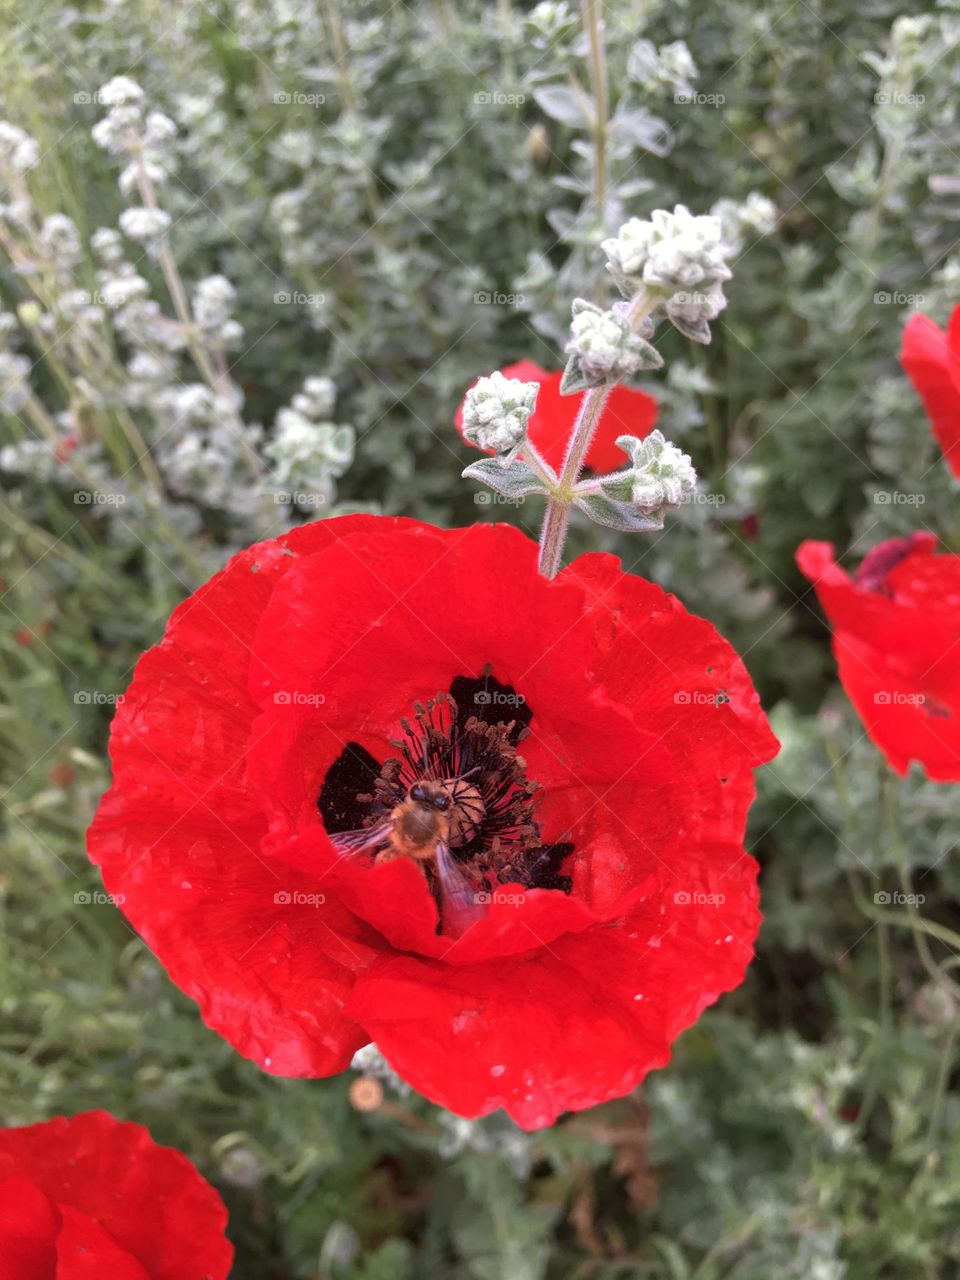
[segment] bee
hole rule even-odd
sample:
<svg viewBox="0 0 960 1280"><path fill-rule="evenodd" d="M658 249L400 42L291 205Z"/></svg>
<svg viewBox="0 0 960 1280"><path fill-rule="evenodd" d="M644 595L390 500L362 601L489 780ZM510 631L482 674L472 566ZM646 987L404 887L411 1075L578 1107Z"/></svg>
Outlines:
<svg viewBox="0 0 960 1280"><path fill-rule="evenodd" d="M419 863L431 863L440 889L441 909L445 932L461 934L483 914L483 906L476 901L477 893L451 851L467 844L478 832L484 816L484 804L478 789L466 781L467 775L449 779L417 778L383 821L367 828L330 834L329 839L339 854L357 854L376 850L375 863L389 862L398 857L407 857Z"/></svg>

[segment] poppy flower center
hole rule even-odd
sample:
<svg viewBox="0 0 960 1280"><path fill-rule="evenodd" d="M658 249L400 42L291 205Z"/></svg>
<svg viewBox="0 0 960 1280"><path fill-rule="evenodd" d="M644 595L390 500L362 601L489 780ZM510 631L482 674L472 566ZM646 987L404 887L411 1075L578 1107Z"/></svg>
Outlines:
<svg viewBox="0 0 960 1280"><path fill-rule="evenodd" d="M380 762L356 742L349 744L328 771L317 803L326 829L338 851L369 855L379 862L403 855L422 863L438 902L443 899L445 868L478 895L488 894L504 883L570 891L572 880L559 869L574 848L571 843L544 844L536 815L538 783L528 778L521 746L534 715L522 696L487 673L479 678L457 676L449 691L413 706L411 715L399 721L403 736L391 741L392 754Z"/></svg>

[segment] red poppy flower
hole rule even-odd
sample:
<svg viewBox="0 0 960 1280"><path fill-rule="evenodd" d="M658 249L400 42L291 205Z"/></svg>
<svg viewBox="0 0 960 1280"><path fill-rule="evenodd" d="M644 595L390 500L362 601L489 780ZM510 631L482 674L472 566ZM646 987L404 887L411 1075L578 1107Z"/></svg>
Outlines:
<svg viewBox="0 0 960 1280"><path fill-rule="evenodd" d="M814 587L834 630L833 646L841 681L872 739L895 770L904 775L911 760L919 760L932 780L960 782L960 556L935 553L936 537L919 531L910 537L884 541L867 554L853 580L836 562L831 543L804 541L797 553L798 565Z"/></svg>
<svg viewBox="0 0 960 1280"><path fill-rule="evenodd" d="M163 641L142 658L112 728L113 783L90 830L89 849L111 891L124 894L124 910L208 1022L243 1053L277 1075L324 1076L345 1069L356 1049L374 1040L394 1068L421 1093L465 1116L503 1108L529 1129L626 1091L669 1057L669 1044L709 1004L742 980L759 922L754 862L741 848L754 768L776 748L746 670L714 628L648 582L624 574L609 554L583 556L551 582L537 574L535 543L504 524L443 531L410 520L357 516L315 522L246 550L175 612Z"/></svg>
<svg viewBox="0 0 960 1280"><path fill-rule="evenodd" d="M228 1214L219 1196L181 1152L156 1144L141 1125L121 1122L102 1110L0 1131L0 1280L151 1280L221 1280L229 1274L234 1252L224 1234Z"/></svg>
<svg viewBox="0 0 960 1280"><path fill-rule="evenodd" d="M560 389L562 371L548 372L533 362L525 360L501 369L505 377L540 384L536 408L528 423L528 436L541 455L555 470L559 470L583 394L561 396ZM629 434L642 439L648 435L656 423L658 408L657 401L642 391L617 384L611 391L600 423L586 456L586 466L598 473L608 473L625 465L626 456L615 442L618 436ZM462 436L462 402L455 417L456 427Z"/></svg>
<svg viewBox="0 0 960 1280"><path fill-rule="evenodd" d="M904 329L901 350L901 363L922 401L948 465L954 475L960 477L960 306L953 311L946 330L942 330L927 316L919 313L911 316Z"/></svg>

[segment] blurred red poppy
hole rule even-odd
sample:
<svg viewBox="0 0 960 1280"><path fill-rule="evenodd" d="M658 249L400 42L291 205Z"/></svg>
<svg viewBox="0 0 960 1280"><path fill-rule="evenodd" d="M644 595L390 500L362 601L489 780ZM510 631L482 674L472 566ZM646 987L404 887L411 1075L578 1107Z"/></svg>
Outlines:
<svg viewBox="0 0 960 1280"><path fill-rule="evenodd" d="M233 1249L224 1234L228 1215L220 1197L182 1153L156 1144L143 1126L119 1121L102 1110L0 1131L0 1280L174 1280L225 1280L233 1261Z"/></svg>
<svg viewBox="0 0 960 1280"><path fill-rule="evenodd" d="M922 401L948 465L954 475L960 477L960 306L952 312L946 331L942 330L927 316L919 313L911 316L904 329L901 351L901 362Z"/></svg>
<svg viewBox="0 0 960 1280"><path fill-rule="evenodd" d="M836 561L833 544L806 540L796 555L800 569L813 584L834 631L833 645L841 681L871 737L895 770L905 774L912 759L920 762L932 780L960 782L960 556L934 553L938 542L933 534L918 532L909 537L884 541L867 554L852 580Z"/></svg>

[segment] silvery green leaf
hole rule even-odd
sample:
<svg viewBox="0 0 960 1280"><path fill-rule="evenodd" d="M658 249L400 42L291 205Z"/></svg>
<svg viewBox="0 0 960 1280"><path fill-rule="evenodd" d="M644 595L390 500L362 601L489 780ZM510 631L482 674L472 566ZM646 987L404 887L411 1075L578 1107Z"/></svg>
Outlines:
<svg viewBox="0 0 960 1280"><path fill-rule="evenodd" d="M666 156L671 151L673 144L673 133L666 121L653 115L642 107L630 108L621 105L609 125L615 142L628 145L632 148L638 148L659 157Z"/></svg>
<svg viewBox="0 0 960 1280"><path fill-rule="evenodd" d="M564 84L550 84L534 89L533 98L547 116L571 128L583 128L589 123L585 111L585 102L572 87Z"/></svg>
<svg viewBox="0 0 960 1280"><path fill-rule="evenodd" d="M671 314L669 317L675 328L690 340L707 345L711 342L711 332L709 323L704 317L692 320L681 315Z"/></svg>
<svg viewBox="0 0 960 1280"><path fill-rule="evenodd" d="M626 470L602 477L600 483L604 495L617 502L630 502L632 496L633 480L633 470Z"/></svg>
<svg viewBox="0 0 960 1280"><path fill-rule="evenodd" d="M585 513L595 523L617 530L630 532L662 530L664 523L663 511L647 515L640 513L628 503L616 501L600 493L578 495L574 501L574 505Z"/></svg>
<svg viewBox="0 0 960 1280"><path fill-rule="evenodd" d="M581 367L579 359L576 355L571 355L566 364L559 389L561 395L571 395L579 393L593 384L586 378Z"/></svg>
<svg viewBox="0 0 960 1280"><path fill-rule="evenodd" d="M478 461L466 467L462 473L463 477L477 480L507 498L519 498L538 493L545 494L546 491L541 480L522 459L517 459L504 463L496 459L491 458Z"/></svg>

